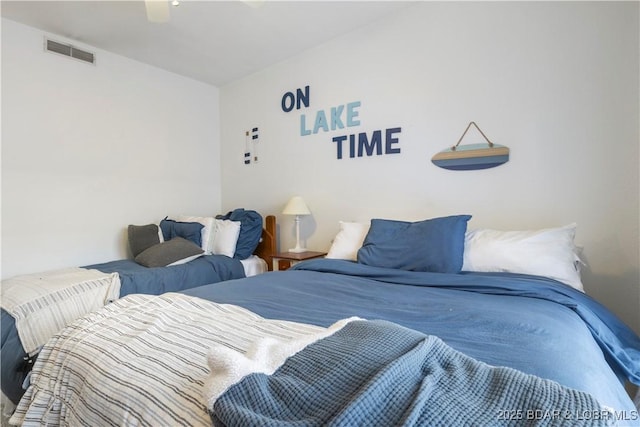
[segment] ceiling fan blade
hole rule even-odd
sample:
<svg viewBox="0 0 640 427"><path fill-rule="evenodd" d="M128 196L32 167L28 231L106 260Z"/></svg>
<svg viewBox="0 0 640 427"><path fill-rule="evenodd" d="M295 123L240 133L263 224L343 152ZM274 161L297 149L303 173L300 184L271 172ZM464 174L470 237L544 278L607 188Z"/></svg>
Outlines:
<svg viewBox="0 0 640 427"><path fill-rule="evenodd" d="M169 2L166 0L145 0L145 5L146 9L147 17L150 22L159 23L164 23L169 21Z"/></svg>

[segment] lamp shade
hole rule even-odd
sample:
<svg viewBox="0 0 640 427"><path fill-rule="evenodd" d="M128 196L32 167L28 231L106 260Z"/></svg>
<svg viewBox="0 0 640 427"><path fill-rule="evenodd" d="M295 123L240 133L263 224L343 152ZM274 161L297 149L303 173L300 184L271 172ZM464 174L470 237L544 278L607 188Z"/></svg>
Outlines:
<svg viewBox="0 0 640 427"><path fill-rule="evenodd" d="M289 201L282 212L283 214L288 215L310 215L311 213L308 207L304 201L300 196L293 196Z"/></svg>

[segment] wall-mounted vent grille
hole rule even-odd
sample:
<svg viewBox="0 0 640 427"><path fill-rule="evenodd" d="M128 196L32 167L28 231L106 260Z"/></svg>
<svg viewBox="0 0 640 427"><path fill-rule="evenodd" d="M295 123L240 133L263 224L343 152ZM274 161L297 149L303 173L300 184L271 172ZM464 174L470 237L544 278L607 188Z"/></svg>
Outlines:
<svg viewBox="0 0 640 427"><path fill-rule="evenodd" d="M95 64L95 56L93 53L89 52L76 48L72 45L60 43L49 39L45 39L45 47L46 51L57 53L63 55L77 59L88 63Z"/></svg>

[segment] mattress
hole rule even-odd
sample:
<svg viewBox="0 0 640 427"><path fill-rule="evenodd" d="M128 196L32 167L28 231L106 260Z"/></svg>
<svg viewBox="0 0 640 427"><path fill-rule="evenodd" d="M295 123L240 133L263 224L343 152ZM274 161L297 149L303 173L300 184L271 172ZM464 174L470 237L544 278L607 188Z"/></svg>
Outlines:
<svg viewBox="0 0 640 427"><path fill-rule="evenodd" d="M253 255L241 261L246 277L249 277L264 273L268 271L268 269L266 261L256 255Z"/></svg>

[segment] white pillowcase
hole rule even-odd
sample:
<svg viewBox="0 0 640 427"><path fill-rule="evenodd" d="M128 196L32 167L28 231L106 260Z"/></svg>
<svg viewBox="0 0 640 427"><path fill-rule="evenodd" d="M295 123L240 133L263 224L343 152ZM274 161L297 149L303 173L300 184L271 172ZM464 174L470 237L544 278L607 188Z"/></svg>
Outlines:
<svg viewBox="0 0 640 427"><path fill-rule="evenodd" d="M354 222L346 222L340 221L340 230L334 239L326 258L350 260L356 261L358 251L362 246L365 238L370 228L370 224L366 224Z"/></svg>
<svg viewBox="0 0 640 427"><path fill-rule="evenodd" d="M204 255L204 253L199 254L195 255L194 255L174 262L167 265L168 266L174 266L183 264L187 263Z"/></svg>
<svg viewBox="0 0 640 427"><path fill-rule="evenodd" d="M218 255L225 255L232 258L234 256L241 227L241 222L239 221L223 220L214 218L212 236L211 253Z"/></svg>
<svg viewBox="0 0 640 427"><path fill-rule="evenodd" d="M195 222L199 223L203 225L201 232L201 248L208 254L212 253L212 248L213 242L212 235L213 231L214 217L207 217L189 216L181 215L174 219L180 222Z"/></svg>
<svg viewBox="0 0 640 427"><path fill-rule="evenodd" d="M492 272L506 272L526 274L549 277L569 285L584 292L578 267L580 261L574 241L576 227L575 223L561 227L526 231L503 231L487 229L482 229L467 231L465 238L465 243L463 271Z"/></svg>

